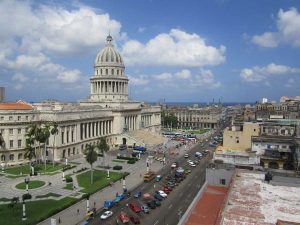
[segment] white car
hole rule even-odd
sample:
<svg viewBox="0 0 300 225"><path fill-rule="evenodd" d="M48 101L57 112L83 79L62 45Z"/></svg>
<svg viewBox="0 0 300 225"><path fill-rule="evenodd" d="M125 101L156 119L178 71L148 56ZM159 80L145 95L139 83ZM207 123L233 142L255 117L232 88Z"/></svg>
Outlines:
<svg viewBox="0 0 300 225"><path fill-rule="evenodd" d="M171 168L176 168L177 166L176 162L175 164L174 162L171 166Z"/></svg>
<svg viewBox="0 0 300 225"><path fill-rule="evenodd" d="M100 218L102 219L106 219L112 216L113 214L113 212L111 211L105 211L101 216Z"/></svg>
<svg viewBox="0 0 300 225"><path fill-rule="evenodd" d="M195 165L194 162L190 162L189 165L192 167L196 167L196 163Z"/></svg>
<svg viewBox="0 0 300 225"><path fill-rule="evenodd" d="M167 195L164 191L160 190L158 191L159 195L160 195L164 198L168 197L167 196Z"/></svg>

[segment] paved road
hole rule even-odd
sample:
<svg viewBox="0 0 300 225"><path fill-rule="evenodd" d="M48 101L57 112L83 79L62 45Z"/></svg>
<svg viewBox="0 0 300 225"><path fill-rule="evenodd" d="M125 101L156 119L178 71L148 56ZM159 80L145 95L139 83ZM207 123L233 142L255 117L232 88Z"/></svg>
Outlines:
<svg viewBox="0 0 300 225"><path fill-rule="evenodd" d="M148 215L141 212L139 215L142 224L149 225L167 225L165 224L173 225L178 223L180 216L182 216L198 192L201 188L205 181L205 168L209 158L211 158L208 156L203 158L198 166L194 168L190 168L193 171L187 177L184 181L183 181L169 194L168 198L162 201L162 205L160 208L150 211L152 212ZM144 202L140 199L133 199L133 196L124 200L120 203L118 207L112 207L113 217L105 221L104 223L100 221L100 215L103 211L95 217L95 219L88 224L92 225L97 224L103 224L112 225L116 224L117 217L121 211L125 211L129 215L136 215L125 205L131 202L137 202L140 206ZM144 193L149 193L152 195L155 191L160 189L165 181L165 180L158 182L153 181L149 183L143 183L136 188L131 192L141 191ZM195 152L200 150L200 145L196 145L189 153L191 159L195 159L194 154ZM182 156L180 159L176 159L181 167L189 168L186 161ZM172 161L160 172L165 176L171 173L170 165ZM207 145L203 148L207 149Z"/></svg>

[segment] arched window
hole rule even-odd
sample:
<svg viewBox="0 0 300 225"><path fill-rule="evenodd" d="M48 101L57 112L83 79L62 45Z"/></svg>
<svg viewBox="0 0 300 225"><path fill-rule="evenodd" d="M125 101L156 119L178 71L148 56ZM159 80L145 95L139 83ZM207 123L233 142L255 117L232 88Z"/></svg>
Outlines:
<svg viewBox="0 0 300 225"><path fill-rule="evenodd" d="M14 154L10 154L9 157L10 161L13 161L14 159Z"/></svg>
<svg viewBox="0 0 300 225"><path fill-rule="evenodd" d="M68 156L70 156L71 149L69 147L68 150Z"/></svg>
<svg viewBox="0 0 300 225"><path fill-rule="evenodd" d="M23 157L22 153L19 153L18 156L18 160L22 160L22 155Z"/></svg>
<svg viewBox="0 0 300 225"><path fill-rule="evenodd" d="M5 161L6 159L5 155L2 155L1 157L1 161Z"/></svg>

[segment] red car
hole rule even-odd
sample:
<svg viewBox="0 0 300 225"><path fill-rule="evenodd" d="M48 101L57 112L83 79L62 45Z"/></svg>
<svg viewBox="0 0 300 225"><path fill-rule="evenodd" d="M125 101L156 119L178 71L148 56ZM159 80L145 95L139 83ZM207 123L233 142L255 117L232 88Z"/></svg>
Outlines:
<svg viewBox="0 0 300 225"><path fill-rule="evenodd" d="M131 203L128 205L130 209L136 213L139 213L141 211L140 207L136 204L135 203Z"/></svg>
<svg viewBox="0 0 300 225"><path fill-rule="evenodd" d="M140 224L140 220L139 217L134 216L130 216L130 220L135 224Z"/></svg>
<svg viewBox="0 0 300 225"><path fill-rule="evenodd" d="M129 219L127 214L125 212L121 211L119 217L119 218L123 224L128 223L129 223Z"/></svg>
<svg viewBox="0 0 300 225"><path fill-rule="evenodd" d="M172 191L167 187L164 187L163 190L166 194L168 194Z"/></svg>

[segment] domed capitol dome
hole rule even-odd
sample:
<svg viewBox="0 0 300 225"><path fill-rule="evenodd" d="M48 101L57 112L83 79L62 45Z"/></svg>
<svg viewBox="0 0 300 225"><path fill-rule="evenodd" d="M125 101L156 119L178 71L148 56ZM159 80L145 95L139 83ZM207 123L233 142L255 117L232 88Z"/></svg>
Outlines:
<svg viewBox="0 0 300 225"><path fill-rule="evenodd" d="M114 47L112 43L112 37L108 34L106 47L97 54L95 62L94 71L94 75L90 78L91 86L91 91L90 100L94 102L124 102L128 101L128 78L124 75L125 67L121 56Z"/></svg>
<svg viewBox="0 0 300 225"><path fill-rule="evenodd" d="M121 56L115 49L112 43L113 38L109 35L106 40L107 40L107 45L102 51L97 54L95 62L95 66L100 66L109 65L118 66L122 68L124 68L123 60Z"/></svg>

